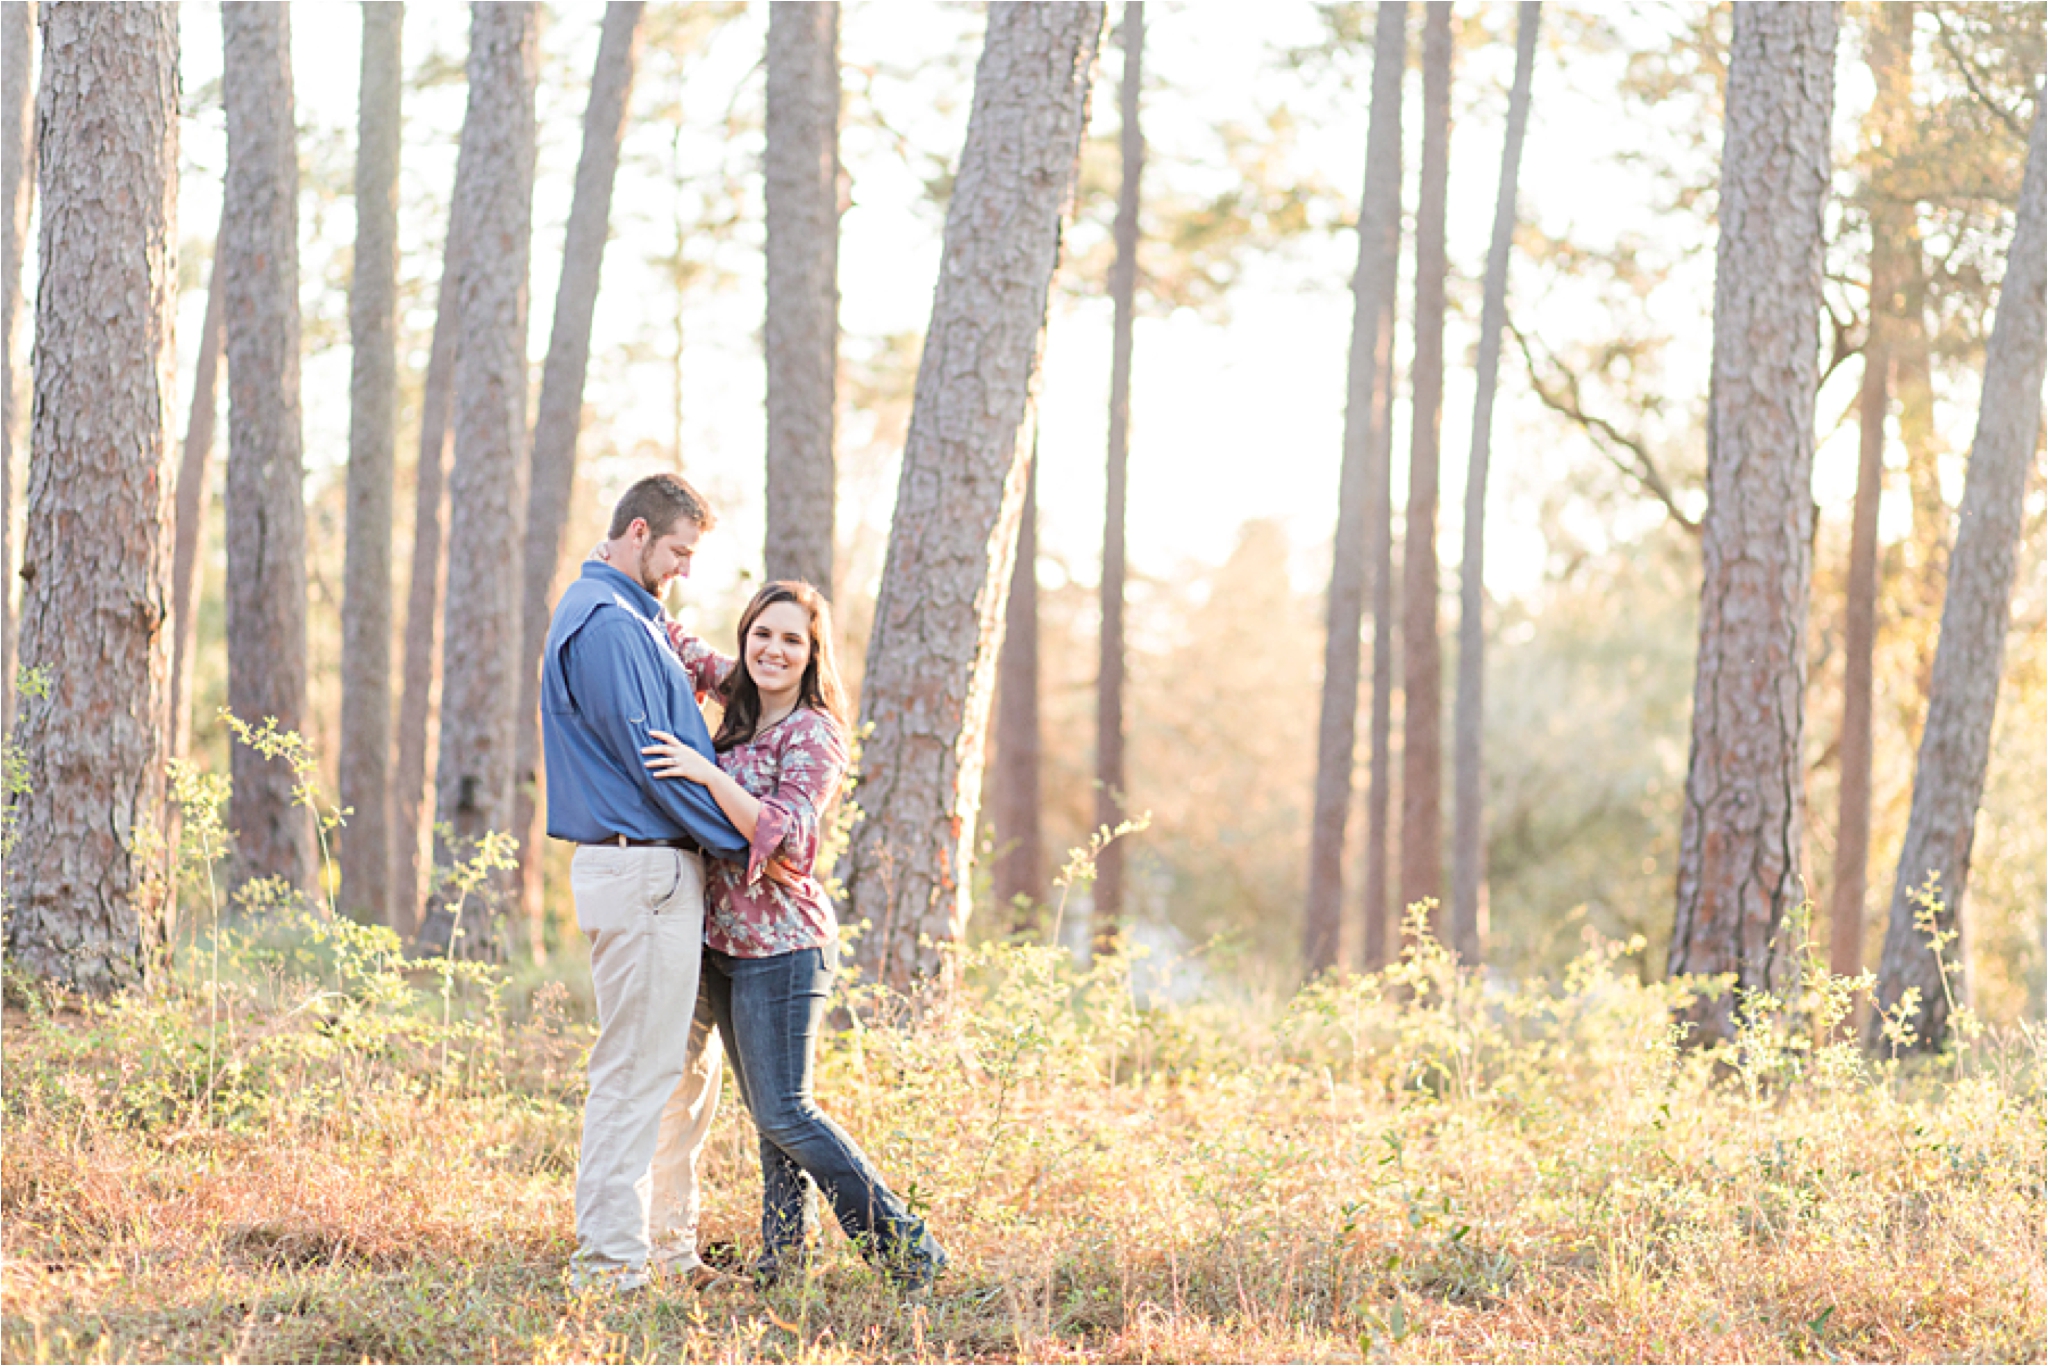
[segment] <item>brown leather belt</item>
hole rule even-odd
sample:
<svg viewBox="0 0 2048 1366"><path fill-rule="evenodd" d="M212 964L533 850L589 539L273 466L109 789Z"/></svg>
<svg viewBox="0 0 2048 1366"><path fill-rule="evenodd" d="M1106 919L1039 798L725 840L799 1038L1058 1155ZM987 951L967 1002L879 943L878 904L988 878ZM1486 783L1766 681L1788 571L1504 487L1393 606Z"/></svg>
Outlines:
<svg viewBox="0 0 2048 1366"><path fill-rule="evenodd" d="M616 835L585 847L666 848L671 848L702 855L706 852L697 840L687 835L678 837L653 839L633 839L623 835Z"/></svg>

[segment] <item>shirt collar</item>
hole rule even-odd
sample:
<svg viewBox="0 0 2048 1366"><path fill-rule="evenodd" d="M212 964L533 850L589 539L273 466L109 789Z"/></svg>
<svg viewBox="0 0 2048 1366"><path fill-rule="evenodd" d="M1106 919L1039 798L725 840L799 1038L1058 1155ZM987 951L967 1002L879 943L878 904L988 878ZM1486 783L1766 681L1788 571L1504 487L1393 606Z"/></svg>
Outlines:
<svg viewBox="0 0 2048 1366"><path fill-rule="evenodd" d="M660 618L664 612L659 601L634 579L607 563L595 560L586 560L582 567L581 578L599 580L622 595L634 608L651 621Z"/></svg>

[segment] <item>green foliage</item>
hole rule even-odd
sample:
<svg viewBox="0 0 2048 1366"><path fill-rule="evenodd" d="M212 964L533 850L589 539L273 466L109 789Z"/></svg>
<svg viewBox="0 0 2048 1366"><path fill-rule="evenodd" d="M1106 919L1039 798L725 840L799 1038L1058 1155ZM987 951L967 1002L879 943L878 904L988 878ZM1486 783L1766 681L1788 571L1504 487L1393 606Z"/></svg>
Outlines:
<svg viewBox="0 0 2048 1366"><path fill-rule="evenodd" d="M1539 1339L1571 1358L1960 1356L2003 1360L2023 1353L2044 1313L2039 1290L2043 1102L2039 1040L1988 1032L1967 1075L1910 1060L1871 1067L1830 1041L1848 993L1866 984L1827 981L1808 945L1801 987L1781 1006L1752 1000L1744 1038L1716 1052L1684 1051L1669 1020L1694 984L1641 984L1623 970L1628 943L1595 942L1557 982L1482 985L1427 937L1428 906L1415 906L1401 962L1378 975L1323 978L1276 1011L1220 1000L1140 1008L1122 957L1083 967L1055 947L1008 941L960 950L953 992L917 1019L865 1024L820 1041L819 1095L954 1251L955 1267L927 1304L900 1306L834 1235L803 1283L766 1292L602 1302L565 1294L583 1051L593 1033L555 988L521 1004L465 982L462 1018L444 1023L387 931L306 914L225 940L223 996L232 1021L217 1069L208 1060L204 970L102 1005L40 994L9 1017L4 1172L11 1306L0 1340L11 1360L77 1343L114 1358L753 1359L1322 1359L1360 1345L1389 1360L1509 1358ZM752 1130L728 1103L704 1159L705 1238L750 1243L757 1209Z"/></svg>
<svg viewBox="0 0 2048 1366"><path fill-rule="evenodd" d="M11 735L0 736L0 864L4 864L11 856L18 839L17 805L30 791L26 753L13 740ZM21 700L47 697L49 683L46 669L23 667L17 671L15 690L19 705ZM0 885L0 906L5 904L5 887Z"/></svg>

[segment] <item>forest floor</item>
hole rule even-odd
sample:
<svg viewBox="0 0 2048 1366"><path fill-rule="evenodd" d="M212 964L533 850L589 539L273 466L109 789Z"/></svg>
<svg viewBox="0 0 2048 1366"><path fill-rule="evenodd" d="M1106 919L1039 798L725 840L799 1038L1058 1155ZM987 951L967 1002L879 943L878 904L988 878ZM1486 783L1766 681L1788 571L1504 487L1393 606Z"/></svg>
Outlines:
<svg viewBox="0 0 2048 1366"><path fill-rule="evenodd" d="M94 1006L9 984L0 1163L0 1357L8 1361L1526 1361L2043 1360L2048 1353L2048 1162L2039 1031L1991 1033L1941 1060L1873 1064L1846 1047L1821 1049L1797 1002L1720 1059L1673 1047L1670 987L1644 987L1613 970L1619 946L1592 950L1562 984L1484 990L1427 955L1385 975L1319 986L1270 1009L1232 1002L1139 1010L1119 968L1080 973L1049 950L999 946L969 952L957 993L910 1025L850 1029L824 1046L818 1094L948 1245L954 1265L924 1301L900 1301L829 1231L810 1279L794 1286L611 1298L567 1289L587 1019L560 983L529 992L481 970L448 979L402 962L371 932L315 933L188 959L153 992ZM751 1130L729 1087L706 1166L706 1239L752 1249L759 1187Z"/></svg>

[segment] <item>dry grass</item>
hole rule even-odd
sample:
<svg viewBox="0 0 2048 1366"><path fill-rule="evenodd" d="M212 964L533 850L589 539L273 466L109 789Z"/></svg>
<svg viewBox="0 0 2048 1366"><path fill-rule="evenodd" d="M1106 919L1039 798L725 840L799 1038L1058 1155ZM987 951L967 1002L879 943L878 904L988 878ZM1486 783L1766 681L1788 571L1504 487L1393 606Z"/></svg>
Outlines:
<svg viewBox="0 0 2048 1366"><path fill-rule="evenodd" d="M1666 989L1635 986L1592 957L1563 986L1480 993L1424 961L1398 983L1374 978L1313 990L1281 1009L1222 1003L1139 1012L1117 973L1078 976L1041 950L978 950L957 999L913 1027L860 1029L829 1045L819 1093L897 1185L925 1206L955 1265L927 1303L899 1303L830 1232L815 1276L802 1287L610 1301L566 1292L582 1051L590 1032L558 988L505 1012L486 983L460 984L445 1033L437 980L415 981L361 939L239 965L210 1062L206 986L184 978L158 996L96 1007L32 998L6 1013L0 1355L7 1360L595 1360L1476 1361L2043 1360L2048 1303L2041 1036L1984 1039L1962 1057L1900 1070L1805 1047L1797 1014L1729 1066L1672 1051ZM758 1187L746 1118L729 1105L709 1158L707 1237L751 1246Z"/></svg>

